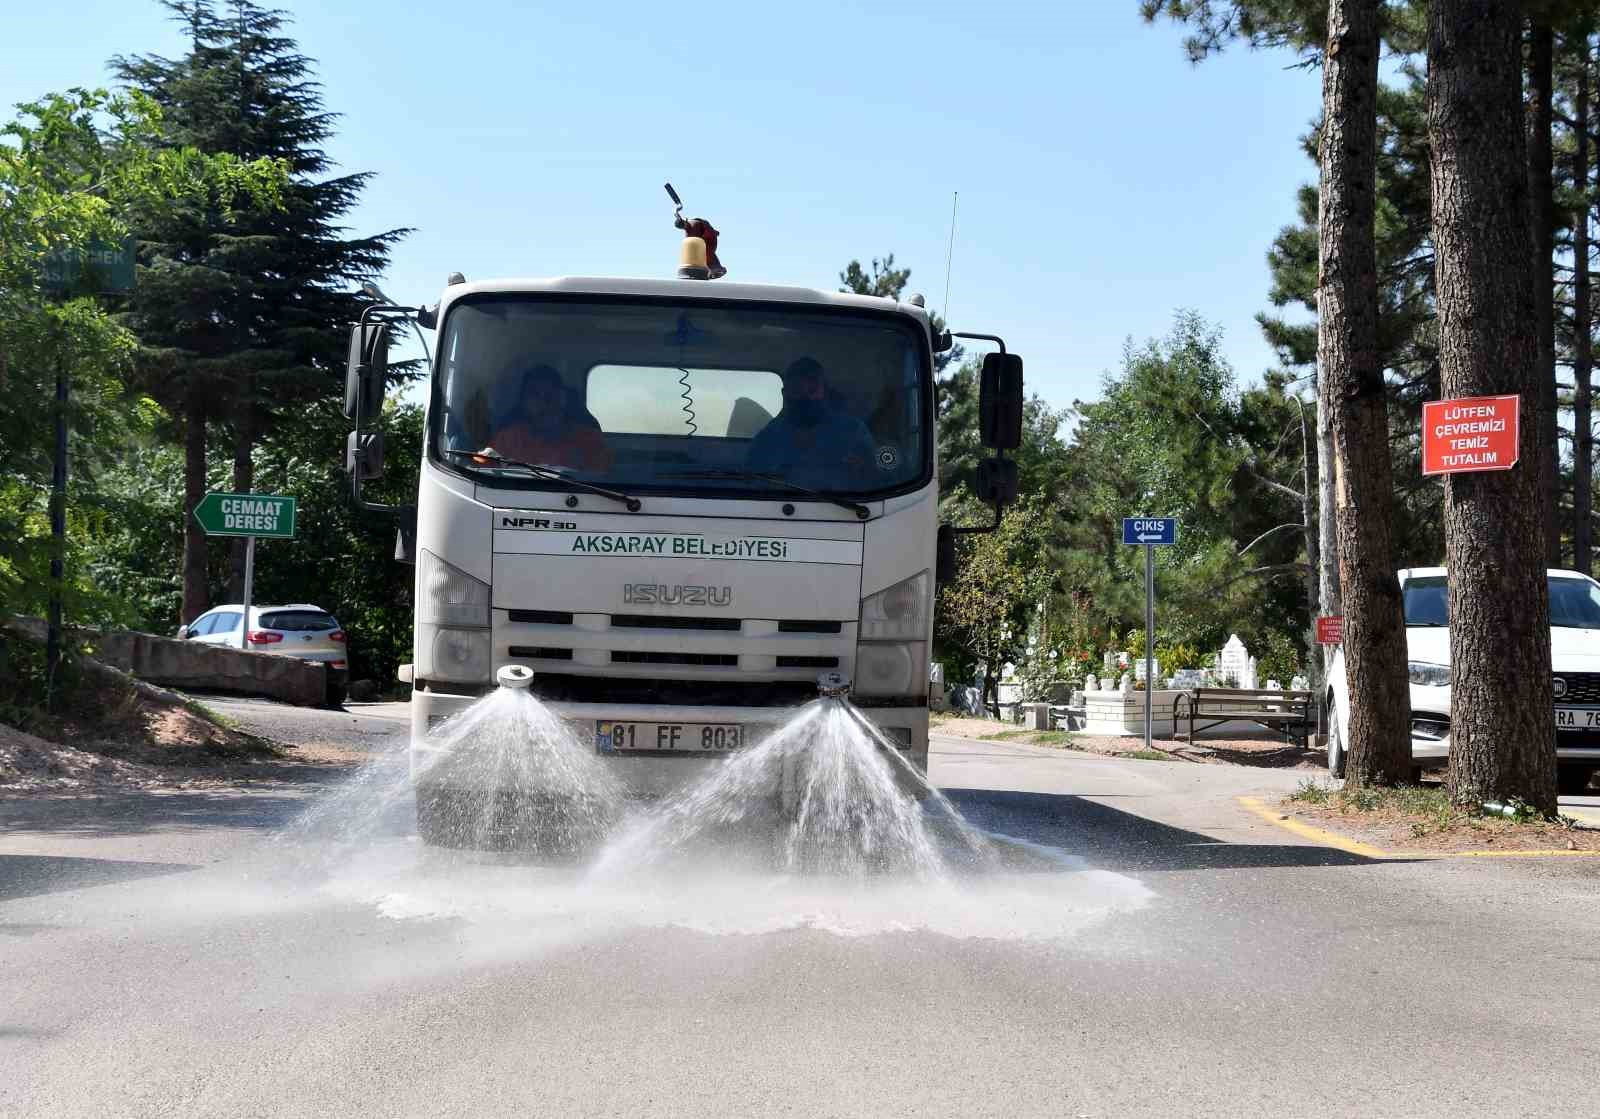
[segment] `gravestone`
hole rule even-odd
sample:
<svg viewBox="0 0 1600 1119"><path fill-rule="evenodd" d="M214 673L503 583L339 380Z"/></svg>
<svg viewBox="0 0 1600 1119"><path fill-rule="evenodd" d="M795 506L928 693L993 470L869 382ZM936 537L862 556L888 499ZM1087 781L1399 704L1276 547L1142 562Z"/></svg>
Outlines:
<svg viewBox="0 0 1600 1119"><path fill-rule="evenodd" d="M1221 675L1232 678L1235 686L1241 688L1254 688L1253 660L1249 655L1247 648L1237 634L1232 634L1218 657L1218 670Z"/></svg>

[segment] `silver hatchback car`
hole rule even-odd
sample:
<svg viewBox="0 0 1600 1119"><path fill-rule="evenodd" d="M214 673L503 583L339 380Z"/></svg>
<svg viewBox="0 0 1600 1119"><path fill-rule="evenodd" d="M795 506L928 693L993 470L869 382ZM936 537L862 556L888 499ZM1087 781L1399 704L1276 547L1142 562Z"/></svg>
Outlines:
<svg viewBox="0 0 1600 1119"><path fill-rule="evenodd" d="M315 605L251 606L248 626L241 626L243 607L238 604L216 606L179 630L177 636L182 639L327 663L336 668L347 668L347 635L334 616Z"/></svg>

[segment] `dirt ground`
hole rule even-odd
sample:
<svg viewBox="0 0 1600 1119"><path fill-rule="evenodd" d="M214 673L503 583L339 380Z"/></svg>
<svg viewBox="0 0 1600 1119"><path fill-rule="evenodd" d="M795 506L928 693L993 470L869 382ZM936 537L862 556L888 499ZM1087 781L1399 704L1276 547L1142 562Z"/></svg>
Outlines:
<svg viewBox="0 0 1600 1119"><path fill-rule="evenodd" d="M1264 732L1258 735L1201 736L1193 743L1177 739L1154 739L1153 749L1179 760L1208 764L1230 764L1274 768L1322 769L1326 762L1320 751L1285 740L1283 736ZM960 715L934 714L929 724L934 732L969 738L1018 742L1120 757L1144 751L1143 739L1135 736L1100 736L1077 732L1035 732L996 720Z"/></svg>
<svg viewBox="0 0 1600 1119"><path fill-rule="evenodd" d="M233 780L253 763L280 761L290 756L282 747L227 724L196 701L87 661L84 678L64 712L33 717L28 732L0 723L0 790L7 793L50 792L72 793L111 789L193 788Z"/></svg>
<svg viewBox="0 0 1600 1119"><path fill-rule="evenodd" d="M1600 830L1540 821L1519 822L1494 816L1476 816L1465 813L1444 815L1436 811L1409 811L1399 806L1384 806L1367 810L1357 810L1334 803L1315 805L1287 799L1282 806L1287 815L1388 851L1440 853L1512 851L1582 851L1600 853Z"/></svg>

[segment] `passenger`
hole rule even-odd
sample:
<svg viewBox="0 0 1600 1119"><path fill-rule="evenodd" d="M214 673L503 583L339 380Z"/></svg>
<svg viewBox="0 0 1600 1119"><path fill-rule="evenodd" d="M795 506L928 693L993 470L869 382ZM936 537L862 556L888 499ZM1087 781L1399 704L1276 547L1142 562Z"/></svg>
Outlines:
<svg viewBox="0 0 1600 1119"><path fill-rule="evenodd" d="M604 472L611 464L611 456L598 427L588 415L576 413L570 408L560 374L549 365L538 364L524 372L518 396L517 411L490 436L489 446L501 456L536 465L562 466L586 472Z"/></svg>
<svg viewBox="0 0 1600 1119"><path fill-rule="evenodd" d="M779 475L792 482L821 490L854 489L868 482L875 455L873 436L863 422L832 407L825 370L816 360L805 356L791 363L782 375L783 408L752 440L746 459L749 470Z"/></svg>

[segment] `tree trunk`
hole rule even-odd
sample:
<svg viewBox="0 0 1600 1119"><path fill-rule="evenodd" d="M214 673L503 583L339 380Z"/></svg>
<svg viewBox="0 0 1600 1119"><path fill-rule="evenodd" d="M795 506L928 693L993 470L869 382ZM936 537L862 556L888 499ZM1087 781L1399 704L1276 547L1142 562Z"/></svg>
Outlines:
<svg viewBox="0 0 1600 1119"><path fill-rule="evenodd" d="M182 564L182 600L180 622L187 625L209 608L207 564L207 537L192 513L207 492L207 417L205 404L198 391L191 388L185 410L184 530Z"/></svg>
<svg viewBox="0 0 1600 1119"><path fill-rule="evenodd" d="M1537 328L1538 460L1530 463L1541 480L1539 492L1548 566L1561 566L1561 528L1557 514L1560 479L1560 452L1555 351L1555 278L1554 255L1555 215L1553 172L1553 31L1547 22L1534 22L1531 27L1528 66L1528 175L1535 269L1536 324Z"/></svg>
<svg viewBox="0 0 1600 1119"><path fill-rule="evenodd" d="M1393 491L1383 367L1377 343L1378 304L1375 232L1377 132L1376 119L1380 0L1330 0L1327 48L1323 68L1324 109L1320 145L1318 368L1333 403L1335 496L1346 674L1351 702L1346 732L1348 785L1397 784L1409 777L1411 767L1406 638L1399 588L1393 560L1391 507Z"/></svg>
<svg viewBox="0 0 1600 1119"><path fill-rule="evenodd" d="M241 405L237 422L233 469L233 492L246 493L253 491L253 449L255 438L253 409L248 397ZM242 537L232 538L227 593L228 601L242 602L247 540Z"/></svg>
<svg viewBox="0 0 1600 1119"><path fill-rule="evenodd" d="M1518 797L1545 813L1556 810L1554 727L1545 528L1539 464L1538 307L1522 124L1519 8L1489 0L1433 0L1429 8L1427 104L1442 394L1445 398L1500 394L1521 395L1520 464L1511 470L1447 475L1444 521L1448 564L1452 694L1449 787L1459 805Z"/></svg>
<svg viewBox="0 0 1600 1119"><path fill-rule="evenodd" d="M1320 550L1316 503L1318 499L1317 478L1319 465L1312 453L1308 431L1304 403L1298 401L1302 435L1302 488L1301 507L1304 541L1307 559L1306 583L1307 607L1313 629L1319 611L1319 586Z"/></svg>
<svg viewBox="0 0 1600 1119"><path fill-rule="evenodd" d="M1331 378L1318 374L1317 434L1318 438L1318 543L1319 608L1322 614L1336 616L1342 614L1342 600L1339 576L1339 551L1336 531L1337 513L1334 490L1335 470L1335 445L1333 427L1334 404L1331 395ZM1334 646L1324 646L1322 650L1324 675L1331 664L1336 650Z"/></svg>
<svg viewBox="0 0 1600 1119"><path fill-rule="evenodd" d="M1589 99L1590 53L1588 36L1582 36L1575 100L1575 146L1573 179L1579 202L1573 215L1574 275L1573 359L1574 381L1574 410L1573 567L1584 574L1591 573L1593 540L1592 435L1591 397L1592 337L1589 256L1590 249L1589 230L1591 198L1589 186Z"/></svg>

